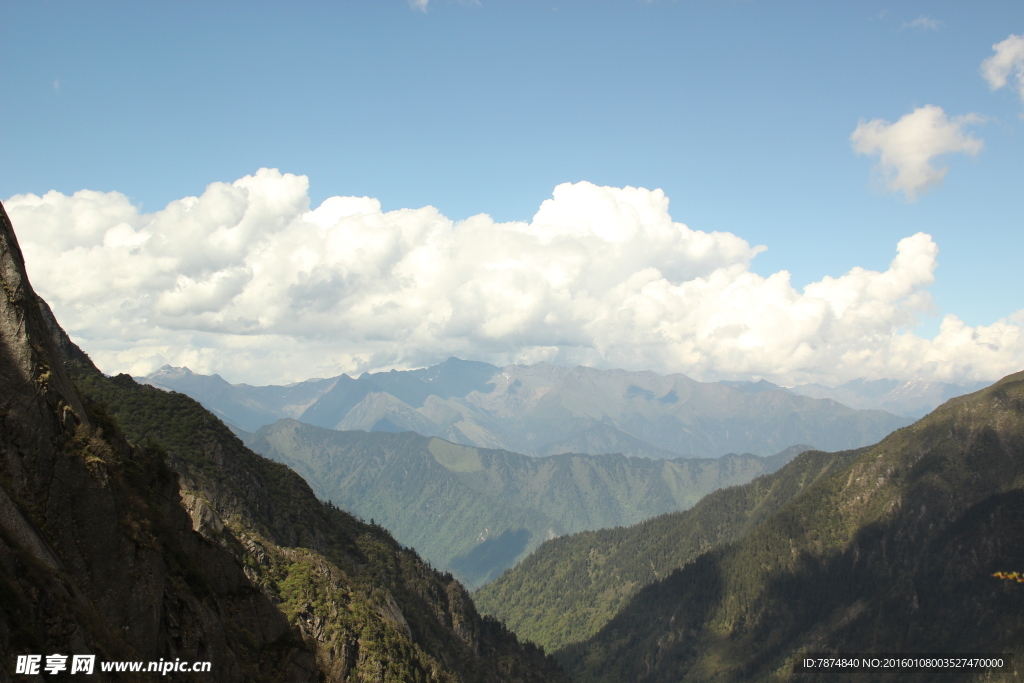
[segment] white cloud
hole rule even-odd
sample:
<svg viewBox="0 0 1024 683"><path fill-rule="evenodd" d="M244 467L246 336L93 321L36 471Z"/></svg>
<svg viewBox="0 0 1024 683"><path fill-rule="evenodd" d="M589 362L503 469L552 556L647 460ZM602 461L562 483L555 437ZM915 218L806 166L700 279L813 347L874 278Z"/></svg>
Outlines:
<svg viewBox="0 0 1024 683"><path fill-rule="evenodd" d="M917 18L912 21L904 23L902 27L905 28L913 28L923 30L930 30L935 31L940 29L944 23L940 20L935 19L922 14Z"/></svg>
<svg viewBox="0 0 1024 683"><path fill-rule="evenodd" d="M933 186L940 185L949 168L937 168L933 162L941 155L955 153L977 154L983 148L983 141L964 131L966 126L983 122L983 117L973 114L948 118L942 108L934 105L927 105L914 110L894 123L879 119L861 121L849 138L856 153L880 157L876 169L887 189L904 193L908 200L914 201L919 193L927 192Z"/></svg>
<svg viewBox="0 0 1024 683"><path fill-rule="evenodd" d="M408 0L410 7L414 9L426 12L428 5L429 0Z"/></svg>
<svg viewBox="0 0 1024 683"><path fill-rule="evenodd" d="M1024 101L1024 35L1011 35L1006 39L993 45L994 55L984 60L981 67L982 73L992 90L996 90L1005 87L1011 78L1015 81L1014 85L1023 103Z"/></svg>
<svg viewBox="0 0 1024 683"><path fill-rule="evenodd" d="M484 214L455 223L431 207L382 212L377 199L334 196L310 211L307 178L265 169L232 183L212 183L201 196L181 199L154 213L141 214L123 194L90 192L14 196L5 203L21 241L32 280L65 326L105 371L143 374L167 363L225 375L229 380L262 383L395 367L418 367L454 355L499 363L548 361L686 373L699 378L764 377L777 382L840 382L860 376L957 380L994 378L1021 368L1024 352L1020 318L973 328L948 315L934 340L906 331L932 305L927 289L933 282L939 248L921 232L900 241L890 267L881 273L858 268L796 290L785 270L765 278L750 270L759 250L734 234L698 232L671 220L668 198L659 190L599 187L588 183L560 184L530 222L497 223Z"/></svg>

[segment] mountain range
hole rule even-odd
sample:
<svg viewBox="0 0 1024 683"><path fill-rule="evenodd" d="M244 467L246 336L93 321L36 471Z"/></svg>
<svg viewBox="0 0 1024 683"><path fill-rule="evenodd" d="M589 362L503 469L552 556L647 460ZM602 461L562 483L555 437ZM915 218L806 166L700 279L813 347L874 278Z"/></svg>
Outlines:
<svg viewBox="0 0 1024 683"><path fill-rule="evenodd" d="M436 366L418 370L366 373L354 379L346 375L283 386L231 385L218 376L198 375L184 368L165 367L140 381L190 395L231 425L250 432L284 417L331 429L395 432L410 431L460 444L539 456L563 453L615 453L656 458L717 457L727 453L750 453L768 456L800 443L832 451L868 445L911 420L881 410L855 410L830 399L810 398L764 382L753 385L699 382L679 374L664 376L655 373L561 367L543 363L502 367L452 358Z"/></svg>
<svg viewBox="0 0 1024 683"><path fill-rule="evenodd" d="M285 419L241 436L253 451L289 466L307 480L319 498L384 526L402 543L413 547L439 569L451 572L471 589L488 582L531 552L545 539L585 530L630 525L663 513L688 508L710 491L743 483L782 466L807 447L794 447L769 458L730 454L715 459L683 459L657 460L612 454L602 455L564 454L538 457L461 445L409 432L398 433L331 430Z"/></svg>

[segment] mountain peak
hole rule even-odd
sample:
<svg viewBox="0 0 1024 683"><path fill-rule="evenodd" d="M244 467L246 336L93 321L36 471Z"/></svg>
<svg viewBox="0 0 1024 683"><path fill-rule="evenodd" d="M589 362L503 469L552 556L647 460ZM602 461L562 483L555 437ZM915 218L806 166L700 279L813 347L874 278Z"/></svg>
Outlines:
<svg viewBox="0 0 1024 683"><path fill-rule="evenodd" d="M186 366L179 367L168 364L165 364L157 370L147 375L148 378L152 378L160 376L190 376L196 374Z"/></svg>
<svg viewBox="0 0 1024 683"><path fill-rule="evenodd" d="M757 381L727 380L722 380L718 382L744 393L756 393L775 390L788 391L790 390L762 379Z"/></svg>

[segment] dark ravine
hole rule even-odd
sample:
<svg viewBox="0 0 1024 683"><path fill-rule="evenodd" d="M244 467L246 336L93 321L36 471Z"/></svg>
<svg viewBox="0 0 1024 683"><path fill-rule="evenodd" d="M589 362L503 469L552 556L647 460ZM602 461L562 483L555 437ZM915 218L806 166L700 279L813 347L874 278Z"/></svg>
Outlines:
<svg viewBox="0 0 1024 683"><path fill-rule="evenodd" d="M0 681L12 680L16 654L96 654L100 660L211 660L211 676L188 675L187 680L248 681L565 681L556 664L539 649L521 643L497 621L479 616L467 592L453 578L434 571L413 552L402 548L387 532L319 501L296 473L250 452L221 422L188 397L138 385L129 376L105 377L63 332L29 284L12 226L0 207L0 423ZM185 680L185 676L139 676L132 680ZM97 672L92 680L125 680Z"/></svg>
<svg viewBox="0 0 1024 683"><path fill-rule="evenodd" d="M871 680L925 681L948 680L1018 680L1024 664L1024 586L994 576L996 572L1024 571L1024 373L1016 373L975 394L951 400L915 424L898 431L809 486L732 543L715 547L663 578L644 587L594 636L557 653L579 682L777 681L827 678L794 673L792 664L797 653L1011 653L1016 670L997 672L938 671L869 673ZM826 680L864 681L865 673L843 674L831 671ZM779 477L801 462L799 458L774 476Z"/></svg>
<svg viewBox="0 0 1024 683"><path fill-rule="evenodd" d="M689 508L711 490L748 482L755 477L777 469L807 447L796 447L771 457L729 454L720 458L655 460L614 454L596 455L565 454L540 457L455 444L409 432L397 433L329 430L288 419L242 436L254 451L291 467L308 481L318 496L358 515L381 523L402 543L416 548L430 563L454 574L471 589L492 580L549 538L583 530L630 525L666 512Z"/></svg>

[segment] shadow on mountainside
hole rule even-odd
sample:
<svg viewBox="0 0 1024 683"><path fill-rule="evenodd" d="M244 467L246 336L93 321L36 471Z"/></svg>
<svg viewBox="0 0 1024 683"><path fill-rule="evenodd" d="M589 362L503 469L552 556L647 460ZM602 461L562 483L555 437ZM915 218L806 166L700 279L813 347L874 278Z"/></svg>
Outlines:
<svg viewBox="0 0 1024 683"><path fill-rule="evenodd" d="M663 580L640 591L626 608L590 641L566 648L555 655L580 682L633 680L642 683L678 681L826 680L865 681L864 673L793 674L792 668L796 652L981 654L1005 652L1010 639L996 635L1024 633L1024 586L991 577L994 572L1024 569L1024 491L1010 491L987 498L968 508L944 530L928 537L929 521L916 531L904 525L876 523L861 528L843 553L795 552L789 567L763 568L776 563L787 542L784 525L747 543L705 555ZM965 680L962 672L871 672L871 680L914 681Z"/></svg>

